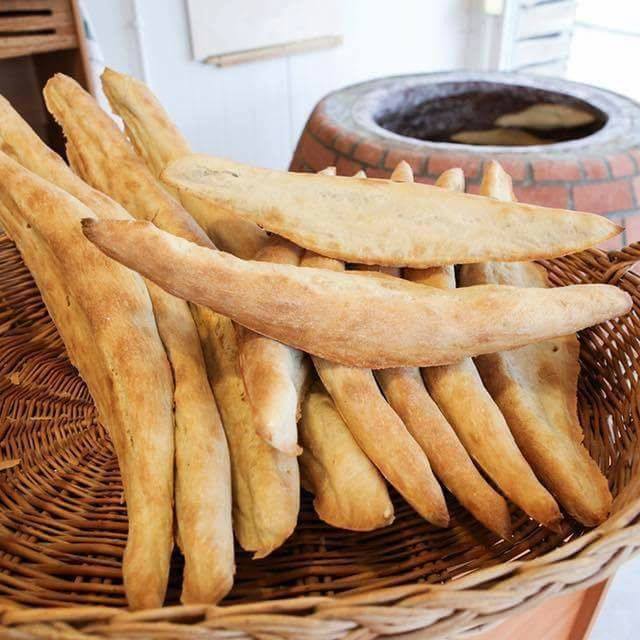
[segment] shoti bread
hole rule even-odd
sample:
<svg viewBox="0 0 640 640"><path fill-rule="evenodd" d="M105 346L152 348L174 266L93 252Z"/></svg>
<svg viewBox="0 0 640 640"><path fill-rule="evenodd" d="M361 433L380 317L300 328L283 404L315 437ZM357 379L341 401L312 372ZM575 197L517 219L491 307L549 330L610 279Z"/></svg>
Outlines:
<svg viewBox="0 0 640 640"><path fill-rule="evenodd" d="M506 203L480 196L454 192L427 185L345 177L334 179L328 176L267 170L205 155L195 155L174 161L162 174L162 178L181 192L189 193L236 214L305 248L326 256L349 262L387 266L423 267L491 261L514 261L556 257L588 248L620 233L622 228L603 216L515 203Z"/></svg>
<svg viewBox="0 0 640 640"><path fill-rule="evenodd" d="M108 255L152 280L168 291L233 319L249 329L326 359L350 365L374 368L397 366L427 366L455 362L463 357L504 350L569 333L629 312L631 297L613 285L584 285L542 289L493 286L471 287L449 291L426 287L394 278L370 278L356 272L340 273L319 269L246 261L225 253L204 248L162 231L146 221L105 221L87 220L84 233ZM400 321L405 331L395 330Z"/></svg>
<svg viewBox="0 0 640 640"><path fill-rule="evenodd" d="M512 351L485 355L475 359L483 381L504 415L521 450L537 474L566 510L582 524L593 527L605 520L611 508L612 498L606 479L582 443L582 433L577 414L577 384L579 372L579 345L575 334L523 347ZM461 270L461 282L466 285L483 284L509 284L525 287L548 286L546 271L541 266L531 263L490 263L464 266ZM511 180L498 163L491 162L485 170L481 190L489 196L501 199L512 199Z"/></svg>

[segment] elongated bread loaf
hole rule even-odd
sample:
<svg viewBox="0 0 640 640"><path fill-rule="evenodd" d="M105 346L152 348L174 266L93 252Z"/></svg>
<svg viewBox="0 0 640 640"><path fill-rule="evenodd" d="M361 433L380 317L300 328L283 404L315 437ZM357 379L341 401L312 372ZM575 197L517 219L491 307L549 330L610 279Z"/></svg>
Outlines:
<svg viewBox="0 0 640 640"><path fill-rule="evenodd" d="M294 529L299 508L299 474L296 460L290 461L262 442L256 433L239 370L235 328L230 321L202 307L194 306L192 310L203 345L208 376L217 401L230 450L233 493L233 516L234 530L242 547L262 557L281 545ZM211 242L180 205L159 184L129 146L108 116L98 108L94 100L71 79L58 75L49 81L45 90L48 105L65 130L69 147L76 149L80 160L79 169L84 177L122 202L128 202L135 214L144 219L153 219L155 225L163 225L167 230L205 246L214 247ZM119 179L123 164L128 170L127 181Z"/></svg>
<svg viewBox="0 0 640 640"><path fill-rule="evenodd" d="M176 508L178 541L185 558L184 580L181 598L184 603L216 603L231 589L235 569L231 515L231 483L229 453L219 413L209 384L197 328L189 306L152 283L148 283L158 327L172 367L175 385L176 455ZM144 219L153 219L157 225L201 243L213 246L198 226L159 186L140 161L108 115L101 111L95 101L73 81L63 76L55 76L46 87L45 95L63 125L76 171L96 188L106 193ZM113 207L107 209L94 204L94 196L79 184L67 179L67 187L96 212L99 218L114 218ZM128 168L126 184L121 178L123 166Z"/></svg>
<svg viewBox="0 0 640 640"><path fill-rule="evenodd" d="M193 155L176 160L162 173L162 178L172 186L239 215L309 250L347 262L404 267L423 267L494 260L514 261L557 256L581 250L620 233L622 228L599 215L520 204L498 202L481 196L452 192L427 185L343 177L335 179L327 176L267 170L205 155Z"/></svg>
<svg viewBox="0 0 640 640"><path fill-rule="evenodd" d="M611 508L612 498L606 479L582 443L582 432L577 413L577 386L579 371L579 343L575 334L566 336L513 350L479 357L476 361L482 380L504 415L518 445L538 476L568 512L585 526L596 526L606 519ZM547 274L542 266L531 263L490 263L464 266L461 270L462 285L487 284L506 284L528 287L548 286ZM485 169L481 189L485 195L504 200L513 199L510 178L497 162L491 162Z"/></svg>
<svg viewBox="0 0 640 640"><path fill-rule="evenodd" d="M320 378L357 443L385 477L420 515L437 526L446 527L449 522L448 512L442 491L431 470L427 457L397 415L383 397L370 370L344 366L314 356L313 361Z"/></svg>
<svg viewBox="0 0 640 640"><path fill-rule="evenodd" d="M438 526L449 526L449 515L442 491L432 472L427 458L398 416L383 397L370 370L333 363L318 357L313 357L313 363L326 389L355 440L371 461L417 512L430 522ZM311 263L317 268L340 272L345 268L344 263L317 255L307 251L300 262L303 267Z"/></svg>
<svg viewBox="0 0 640 640"><path fill-rule="evenodd" d="M298 462L296 457L284 454L267 444L256 432L251 408L246 398L243 379L239 367L236 328L230 319L203 308L204 320L200 326L209 377L218 403L229 445L231 460L233 495L233 522L235 535L243 549L254 552L254 558L264 557L283 544L295 528L299 511L300 485Z"/></svg>
<svg viewBox="0 0 640 640"><path fill-rule="evenodd" d="M303 401L299 431L303 452L300 459L302 485L314 494L314 507L319 517L330 525L354 531L368 531L388 525L393 521L394 510L383 478L359 446L329 396L319 383L315 383Z"/></svg>
<svg viewBox="0 0 640 640"><path fill-rule="evenodd" d="M158 227L173 234L210 248L215 246L202 229L177 201L169 195L153 177L116 125L115 121L100 108L93 97L89 94L73 79L62 74L57 74L49 79L43 91L47 108L64 131L69 158L73 168L88 184L112 197L134 218L151 221Z"/></svg>
<svg viewBox="0 0 640 640"><path fill-rule="evenodd" d="M568 333L626 313L631 307L631 296L616 287L608 285L584 285L544 289L521 289L513 287L487 286L447 290L425 287L396 278L361 277L357 272L338 273L320 269L246 261L190 243L142 221L98 221L88 220L84 233L107 254L157 283L171 293L224 314L252 330L328 360L361 367L428 366L454 362L466 356L508 349ZM405 328L401 333L393 329L401 319Z"/></svg>
<svg viewBox="0 0 640 640"><path fill-rule="evenodd" d="M260 436L273 447L289 455L299 455L301 450L298 444L297 423L300 411L301 397L309 377L309 362L303 353L284 344L238 326L238 345L240 366L248 398L252 408L255 428ZM287 241L276 236L256 254L255 259L274 263L298 265L303 250Z"/></svg>
<svg viewBox="0 0 640 640"><path fill-rule="evenodd" d="M562 516L554 499L540 483L519 450L499 409L484 387L472 360L467 358L459 362L448 366L426 368L422 370L425 383L432 397L455 430L466 449L502 492L534 519L553 529L558 529ZM405 277L431 287L452 288L456 287L455 276L452 266L425 270L405 270ZM458 182L464 178L459 172Z"/></svg>
<svg viewBox="0 0 640 640"><path fill-rule="evenodd" d="M176 471L175 486L179 543L185 557L184 580L182 598L184 602L216 602L231 589L234 571L229 460L228 451L217 408L207 378L197 331L187 303L167 293L153 283L147 282L160 335L172 366L174 381ZM0 103L0 139L16 158L42 177L49 180L80 200L101 219L130 219L130 215L115 202L83 181L55 154L48 149L8 103ZM190 459L197 451L197 459Z"/></svg>
<svg viewBox="0 0 640 640"><path fill-rule="evenodd" d="M107 68L102 75L102 87L114 112L122 118L127 135L154 175L158 177L167 164L191 153L188 143L173 123L156 97L145 84L125 74L119 73ZM177 190L167 187L180 201L184 207L202 227L219 248L249 260L268 242L267 235L254 224L217 206L186 193L178 194Z"/></svg>
<svg viewBox="0 0 640 640"><path fill-rule="evenodd" d="M226 595L232 587L235 567L231 518L231 489L229 452L220 417L206 373L204 358L198 334L188 305L168 294L153 283L148 284L159 331L173 370L175 385L175 437L176 475L175 479L177 540L185 559L181 601L186 604L205 603L216 603Z"/></svg>
<svg viewBox="0 0 640 640"><path fill-rule="evenodd" d="M389 403L398 414L412 435L426 453L435 474L469 512L489 529L506 538L510 537L511 529L509 510L504 498L497 493L480 474L452 428L427 391L418 368L393 368L376 371L376 377ZM449 170L441 175L436 184L444 188L464 190L464 177L460 170ZM402 161L392 173L391 180L412 181L413 175L409 165ZM443 266L443 271L451 268Z"/></svg>
<svg viewBox="0 0 640 640"><path fill-rule="evenodd" d="M0 222L18 247L41 292L42 296L64 342L70 359L86 383L98 410L99 419L107 427L118 456L128 513L129 530L123 562L123 576L129 607L136 609L162 606L166 591L173 540L173 462L174 458L173 387L170 367L157 330L148 293L141 278L104 257L85 241L80 229L80 219L94 217L93 212L67 193L19 165L5 154L0 152Z"/></svg>

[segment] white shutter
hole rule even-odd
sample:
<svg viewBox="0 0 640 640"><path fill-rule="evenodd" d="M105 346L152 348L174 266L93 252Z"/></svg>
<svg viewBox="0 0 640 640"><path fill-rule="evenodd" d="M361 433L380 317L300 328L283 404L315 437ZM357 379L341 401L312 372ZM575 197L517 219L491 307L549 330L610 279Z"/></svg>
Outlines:
<svg viewBox="0 0 640 640"><path fill-rule="evenodd" d="M577 0L484 0L472 3L471 26L467 57L467 63L470 68L487 70L520 71L560 76L565 74L576 17Z"/></svg>
<svg viewBox="0 0 640 640"><path fill-rule="evenodd" d="M568 59L576 12L576 0L505 0L503 9L498 68L502 70L522 71L554 75L564 75Z"/></svg>

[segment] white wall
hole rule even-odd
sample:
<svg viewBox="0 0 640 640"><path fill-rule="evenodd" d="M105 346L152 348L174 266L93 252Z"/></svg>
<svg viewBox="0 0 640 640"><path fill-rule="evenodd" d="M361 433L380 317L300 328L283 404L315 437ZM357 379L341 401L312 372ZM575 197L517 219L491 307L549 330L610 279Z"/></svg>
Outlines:
<svg viewBox="0 0 640 640"><path fill-rule="evenodd" d="M579 0L576 25L574 31L567 76L571 79L603 87L623 94L640 101L640 84L635 68L635 62L640 56L640 3L627 0Z"/></svg>
<svg viewBox="0 0 640 640"><path fill-rule="evenodd" d="M384 75L460 68L465 64L465 45L469 24L467 8L474 0L349 0L342 3L344 44L340 48L219 69L192 60L186 6L184 0L84 0L107 64L145 80L159 97L195 149L265 166L283 168L287 166L297 139L314 104L325 94L344 85Z"/></svg>

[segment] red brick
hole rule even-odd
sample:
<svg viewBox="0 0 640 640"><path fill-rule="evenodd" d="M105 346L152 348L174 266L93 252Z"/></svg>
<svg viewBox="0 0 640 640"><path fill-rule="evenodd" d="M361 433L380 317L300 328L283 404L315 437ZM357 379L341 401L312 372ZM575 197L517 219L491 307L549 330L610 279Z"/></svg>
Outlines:
<svg viewBox="0 0 640 640"><path fill-rule="evenodd" d="M516 198L523 203L535 204L548 207L565 208L568 206L568 198L569 194L568 189L563 185L534 185L528 186L514 185L514 190Z"/></svg>
<svg viewBox="0 0 640 640"><path fill-rule="evenodd" d="M345 176L352 176L360 170L363 169L363 165L348 158L340 156L337 161L336 167L338 175Z"/></svg>
<svg viewBox="0 0 640 640"><path fill-rule="evenodd" d="M371 167L364 167L368 178L389 178L391 173L388 169Z"/></svg>
<svg viewBox="0 0 640 640"><path fill-rule="evenodd" d="M529 163L525 158L513 158L497 157L496 159L504 169L511 177L515 181L522 181L526 179Z"/></svg>
<svg viewBox="0 0 640 640"><path fill-rule="evenodd" d="M620 180L606 183L583 184L575 185L573 189L574 204L575 209L585 211L597 213L607 213L631 209L633 206L633 201L630 181L626 180Z"/></svg>
<svg viewBox="0 0 640 640"><path fill-rule="evenodd" d="M315 171L319 171L328 166L334 165L336 161L336 155L334 151L324 146L309 134L310 133L304 132L300 147L303 151L302 154L306 163Z"/></svg>
<svg viewBox="0 0 640 640"><path fill-rule="evenodd" d="M304 160L302 156L296 153L292 159L289 167L289 171L296 172L302 172L305 165Z"/></svg>
<svg viewBox="0 0 640 640"><path fill-rule="evenodd" d="M635 174L635 165L630 155L624 153L613 156L609 156L607 159L611 169L612 176L616 178L630 176Z"/></svg>
<svg viewBox="0 0 640 640"><path fill-rule="evenodd" d="M594 180L607 179L609 176L607 167L604 161L599 158L586 158L582 160L583 170L587 179Z"/></svg>
<svg viewBox="0 0 640 640"><path fill-rule="evenodd" d="M342 132L338 134L338 135L333 144L333 146L338 153L350 156L355 146L360 139L352 135Z"/></svg>
<svg viewBox="0 0 640 640"><path fill-rule="evenodd" d="M465 189L467 193L475 194L479 194L481 185L480 183L475 183L471 184L467 184Z"/></svg>
<svg viewBox="0 0 640 640"><path fill-rule="evenodd" d="M548 181L571 181L580 179L581 177L579 166L576 161L561 161L548 159L534 161L532 164L533 168L533 177L535 182Z"/></svg>
<svg viewBox="0 0 640 640"><path fill-rule="evenodd" d="M316 107L309 118L305 127L305 129L311 132L316 136L326 123L327 118L325 110L321 104L316 106Z"/></svg>
<svg viewBox="0 0 640 640"><path fill-rule="evenodd" d="M305 133L309 132L313 134L313 135L317 135L317 131L321 128L322 124L321 122L322 118L318 113L317 115L317 110L314 110L308 120L303 130Z"/></svg>
<svg viewBox="0 0 640 640"><path fill-rule="evenodd" d="M370 166L376 166L381 163L384 153L384 148L378 144L368 141L361 141L356 147L353 153L353 158L362 162Z"/></svg>
<svg viewBox="0 0 640 640"><path fill-rule="evenodd" d="M479 158L468 156L449 154L439 154L430 157L428 163L428 173L433 176L438 176L443 172L451 168L461 168L464 172L466 178L476 178L479 174L481 162Z"/></svg>
<svg viewBox="0 0 640 640"><path fill-rule="evenodd" d="M628 243L631 243L640 241L640 214L633 216L629 216L625 218L623 224L625 228L626 234L626 239Z"/></svg>
<svg viewBox="0 0 640 640"><path fill-rule="evenodd" d="M422 174L426 160L424 155L418 152L400 148L390 148L384 162L385 167L393 171L399 162L403 160L407 162L412 168L414 175Z"/></svg>
<svg viewBox="0 0 640 640"><path fill-rule="evenodd" d="M322 142L328 146L333 146L339 131L339 128L325 119L320 121L319 125L316 129L315 134L318 139Z"/></svg>

